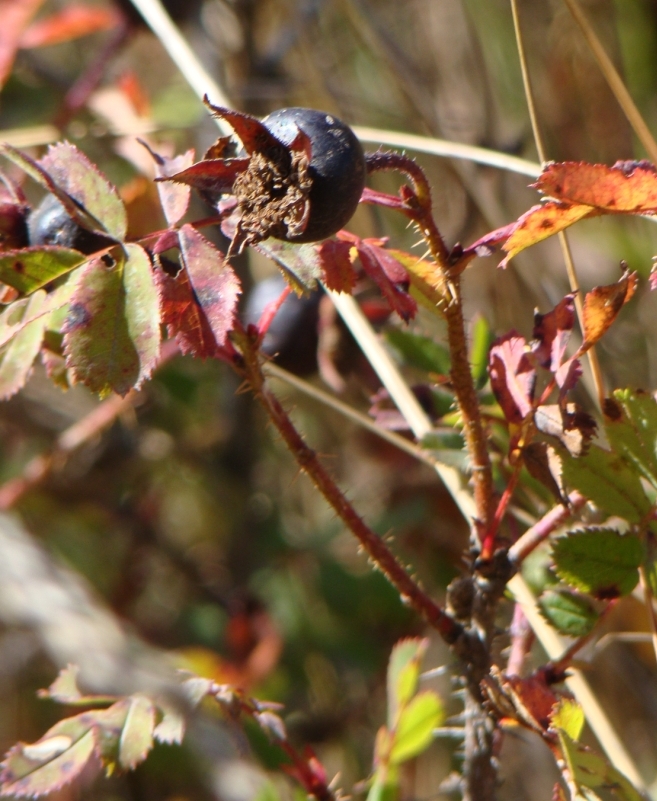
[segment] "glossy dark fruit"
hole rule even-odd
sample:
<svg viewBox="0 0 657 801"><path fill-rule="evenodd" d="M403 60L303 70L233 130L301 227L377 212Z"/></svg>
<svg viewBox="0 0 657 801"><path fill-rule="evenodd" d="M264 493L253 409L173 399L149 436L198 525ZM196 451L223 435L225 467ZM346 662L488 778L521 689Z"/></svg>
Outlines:
<svg viewBox="0 0 657 801"><path fill-rule="evenodd" d="M294 141L300 129L310 138L311 154L309 173L312 183L309 193L310 211L306 227L302 233L285 237L287 241L303 243L317 241L330 237L346 225L356 210L365 182L366 169L362 146L352 130L333 115L307 108L288 108L277 110L261 121L281 143L289 147Z"/></svg>
<svg viewBox="0 0 657 801"><path fill-rule="evenodd" d="M28 232L29 244L33 246L49 245L72 248L86 254L93 253L112 244L112 240L84 229L72 219L61 202L54 195L48 194L31 213L28 218Z"/></svg>
<svg viewBox="0 0 657 801"><path fill-rule="evenodd" d="M262 343L262 351L272 357L278 365L298 375L309 375L317 370L318 325L319 305L323 293L319 290L300 297L293 292L285 299L272 321ZM243 321L247 324L257 325L263 312L268 304L275 301L287 286L287 282L279 273L256 284L250 292L242 315Z"/></svg>

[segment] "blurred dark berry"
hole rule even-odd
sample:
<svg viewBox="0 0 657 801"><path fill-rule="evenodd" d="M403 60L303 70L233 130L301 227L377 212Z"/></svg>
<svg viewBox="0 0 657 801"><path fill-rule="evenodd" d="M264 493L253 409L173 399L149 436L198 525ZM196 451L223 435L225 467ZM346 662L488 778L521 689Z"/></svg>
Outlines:
<svg viewBox="0 0 657 801"><path fill-rule="evenodd" d="M299 375L309 375L317 370L318 325L318 310L322 292L318 290L301 297L292 292L284 301L273 319L263 340L262 349L267 355L274 357L274 361L282 367ZM265 307L279 297L288 284L281 275L276 275L257 283L249 295L242 315L245 324L257 325Z"/></svg>
<svg viewBox="0 0 657 801"><path fill-rule="evenodd" d="M93 253L106 247L114 242L110 238L85 230L72 219L61 202L54 195L48 194L30 214L27 222L29 243L31 246L49 245L72 248L86 254Z"/></svg>

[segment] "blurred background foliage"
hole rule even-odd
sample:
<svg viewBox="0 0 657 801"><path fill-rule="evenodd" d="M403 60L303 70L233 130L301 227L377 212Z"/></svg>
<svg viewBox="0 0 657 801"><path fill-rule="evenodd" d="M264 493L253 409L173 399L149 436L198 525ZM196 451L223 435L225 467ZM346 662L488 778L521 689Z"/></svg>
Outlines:
<svg viewBox="0 0 657 801"><path fill-rule="evenodd" d="M286 705L286 722L296 743L310 745L347 791L370 771L374 733L385 716L385 667L391 647L398 638L422 632L422 626L365 558L296 466L254 402L222 364L177 358L165 365L109 430L91 440L20 498L15 509L48 551L83 575L102 599L137 636L170 653L175 663ZM438 136L534 158L508 0L214 0L174 2L170 9L202 59L239 109L260 115L282 106L311 106L333 112L349 123ZM103 68L101 81L83 108L67 119L61 117L65 96L115 34L107 30L48 47L20 50L0 97L0 129L57 124L122 190L135 236L163 225L132 123L148 120L154 146L204 150L216 137L216 129L167 56L127 3L119 3L125 33ZM357 507L382 535L393 534L395 550L438 598L459 569L468 529L432 470L280 383L275 384L311 445L323 455ZM520 6L541 122L551 159L613 162L642 154L571 18L560 0L523 0ZM265 774L249 760L245 735L224 727L210 713L196 722L183 749L160 746L135 773L86 787L83 798L273 800L296 792L279 774ZM523 176L422 155L418 157L434 185L436 217L448 242L468 242L524 212L537 199ZM547 242L521 257L503 274L492 259L476 261L465 280L469 317L484 317L495 336L513 327L529 335L534 305L545 311L567 291L565 271L555 243ZM657 776L655 668L649 647L615 643L596 659L590 677L650 783ZM89 414L98 402L79 386L62 392L39 369L21 394L0 407L0 476L4 482L20 475L33 457L51 447L59 433ZM0 641L0 747L37 739L62 711L34 694L53 679L56 670L34 633L5 626ZM657 4L652 0L587 0L583 5L653 130L657 130ZM621 257L645 277L657 248L657 227L643 219L587 221L571 233L583 288L613 280ZM602 344L601 357L610 387L657 385L657 300L643 289ZM556 775L547 750L525 733L507 734L503 753L502 799L547 799ZM320 337L346 401L366 412L377 381L334 316L325 310ZM407 798L438 798L439 783L460 764L453 745L441 740L406 770L404 792ZM395 216L370 207L360 209L349 227L362 236L390 236L395 247L412 249L415 237ZM285 365L323 386L316 368L317 317L313 317L291 339L310 342L310 356L296 354ZM627 598L609 618L608 629L646 630L641 605ZM261 257L249 255L238 264L245 292L277 270ZM412 330L440 342L443 332L432 316L421 312ZM442 643L433 640L426 662L432 668L450 659ZM448 679L431 680L456 713ZM272 767L267 746L252 733L250 746ZM545 510L546 499L539 493L526 501L535 515ZM68 4L48 0L38 13L44 17ZM391 190L396 179L376 176L376 187ZM410 380L427 375L407 364ZM194 216L207 214L199 201Z"/></svg>

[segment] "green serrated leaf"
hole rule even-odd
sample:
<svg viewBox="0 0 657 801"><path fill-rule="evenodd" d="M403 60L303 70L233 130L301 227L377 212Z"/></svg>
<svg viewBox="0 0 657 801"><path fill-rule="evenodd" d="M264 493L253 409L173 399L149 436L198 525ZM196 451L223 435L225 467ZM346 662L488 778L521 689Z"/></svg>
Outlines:
<svg viewBox="0 0 657 801"><path fill-rule="evenodd" d="M153 735L155 727L155 708L151 700L144 696L136 694L129 699L130 703L119 742L119 763L122 768L131 769L144 760L153 745Z"/></svg>
<svg viewBox="0 0 657 801"><path fill-rule="evenodd" d="M399 764L418 755L429 746L433 738L433 730L440 725L444 718L444 712L441 700L435 692L425 691L415 696L408 705L401 712L397 726L393 734L394 739L390 754L390 764Z"/></svg>
<svg viewBox="0 0 657 801"><path fill-rule="evenodd" d="M585 723L585 717L584 712L581 706L576 700L567 698L562 698L555 707L551 717L551 726L556 730L563 730L574 741L578 741Z"/></svg>
<svg viewBox="0 0 657 801"><path fill-rule="evenodd" d="M389 328L384 335L390 344L398 350L408 365L424 371L445 375L449 374L450 368L450 357L447 349L430 338L396 328Z"/></svg>
<svg viewBox="0 0 657 801"><path fill-rule="evenodd" d="M421 662L428 646L428 640L420 638L407 638L396 643L392 650L388 665L387 678L388 726L392 730L396 724L400 709L409 701L416 691L419 677Z"/></svg>
<svg viewBox="0 0 657 801"><path fill-rule="evenodd" d="M559 740L562 751L569 768L572 779L577 786L584 789L610 788L621 801L642 801L642 797L623 774L615 768L602 756L596 752L576 742L563 730L558 730Z"/></svg>
<svg viewBox="0 0 657 801"><path fill-rule="evenodd" d="M50 247L28 248L16 251L7 251L0 253L0 281L12 287L24 295L28 295L77 267L87 260L87 256L73 249L52 246Z"/></svg>
<svg viewBox="0 0 657 801"><path fill-rule="evenodd" d="M149 377L157 361L161 335L159 323L159 300L148 257L139 245L126 245L126 260L120 250L116 250L117 261L108 265L104 259L93 259L83 268L78 286L72 298L64 330L64 344L68 367L74 378L102 396L114 392L124 396L131 388L138 388L145 379Z"/></svg>
<svg viewBox="0 0 657 801"><path fill-rule="evenodd" d="M127 228L127 216L125 207L117 191L84 154L67 141L49 146L47 154L40 160L40 164L54 180L56 184L73 198L93 217L110 236L120 241L125 237Z"/></svg>
<svg viewBox="0 0 657 801"><path fill-rule="evenodd" d="M629 594L639 581L638 569L645 559L645 549L641 541L636 536L629 534L624 535L612 529L588 529L569 532L567 536L557 538L553 545L553 556L557 573L562 580L583 591L602 598L611 598Z"/></svg>
<svg viewBox="0 0 657 801"><path fill-rule="evenodd" d="M494 336L485 318L478 314L472 325L470 335L470 347L469 358L471 365L471 370L477 389L481 389L486 383L488 379L488 374L487 370L488 362L488 354L491 346L494 340Z"/></svg>
<svg viewBox="0 0 657 801"><path fill-rule="evenodd" d="M565 484L578 490L608 514L618 516L632 523L639 523L652 507L642 487L640 476L634 468L622 455L608 451L593 444L586 454L576 458L569 455L565 450L560 452L562 460L562 477Z"/></svg>
<svg viewBox="0 0 657 801"><path fill-rule="evenodd" d="M614 451L625 456L628 461L634 465L647 480L657 487L657 403L651 394L629 390L619 390L613 393L615 404L612 400L606 409L608 413L605 422L607 437Z"/></svg>
<svg viewBox="0 0 657 801"><path fill-rule="evenodd" d="M317 288L317 281L322 278L321 261L314 244L293 244L274 239L268 239L253 246L258 250L283 268L287 279L298 294Z"/></svg>
<svg viewBox="0 0 657 801"><path fill-rule="evenodd" d="M8 345L0 351L0 399L4 400L12 396L23 387L31 371L35 359L40 351L48 316L39 314L46 301L46 293L40 291L31 296L25 310L25 315L34 319L21 328L20 332L16 334Z"/></svg>
<svg viewBox="0 0 657 801"><path fill-rule="evenodd" d="M598 619L598 614L589 601L585 598L567 590L552 590L543 594L538 602L541 613L550 624L561 634L576 637L584 636L590 632Z"/></svg>
<svg viewBox="0 0 657 801"><path fill-rule="evenodd" d="M4 346L14 338L28 325L36 320L49 315L54 312L67 306L76 288L79 275L76 271L59 287L46 295L45 291L39 290L31 297L18 300L6 307L0 316L0 347ZM44 299L41 305L35 304L33 299L36 295L41 295ZM49 316L47 323L51 322Z"/></svg>

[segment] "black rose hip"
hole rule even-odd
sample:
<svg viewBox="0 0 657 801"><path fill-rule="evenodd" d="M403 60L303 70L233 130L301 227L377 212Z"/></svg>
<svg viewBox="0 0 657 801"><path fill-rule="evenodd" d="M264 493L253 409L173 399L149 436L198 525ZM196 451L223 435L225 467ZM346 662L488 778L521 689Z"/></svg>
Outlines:
<svg viewBox="0 0 657 801"><path fill-rule="evenodd" d="M331 114L310 109L292 108L277 110L261 121L249 115L209 105L215 115L224 119L233 127L243 146L243 151L236 154L230 137L222 137L209 149L202 161L168 179L192 185L215 206L227 195L234 196L236 223L230 253L240 252L244 246L256 243L270 237L297 243L318 241L334 234L348 222L357 207L364 185L366 169L362 147L351 129Z"/></svg>

